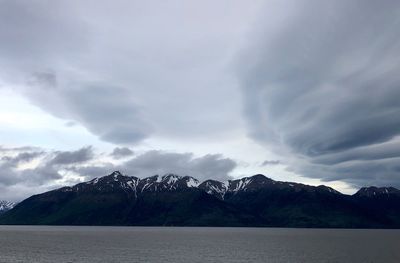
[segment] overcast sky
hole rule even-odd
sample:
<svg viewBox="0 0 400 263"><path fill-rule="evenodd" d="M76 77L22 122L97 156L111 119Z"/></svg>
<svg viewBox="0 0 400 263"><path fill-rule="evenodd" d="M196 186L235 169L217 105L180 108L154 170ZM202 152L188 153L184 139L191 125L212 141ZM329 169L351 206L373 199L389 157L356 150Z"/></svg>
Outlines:
<svg viewBox="0 0 400 263"><path fill-rule="evenodd" d="M215 1L106 1L0 0L0 199L18 200L39 192L105 175L118 168L125 174L143 177L171 172L198 178L224 180L262 173L276 180L293 181L316 185L325 184L345 193L352 193L361 186L371 185L400 187L400 7L398 0L348 0L326 1L315 0Z"/></svg>

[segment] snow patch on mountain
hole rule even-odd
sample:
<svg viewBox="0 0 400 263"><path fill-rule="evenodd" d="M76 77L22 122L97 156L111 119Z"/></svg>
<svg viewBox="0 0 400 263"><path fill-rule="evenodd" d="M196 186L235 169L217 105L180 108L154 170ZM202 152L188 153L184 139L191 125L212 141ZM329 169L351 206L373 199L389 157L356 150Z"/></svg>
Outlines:
<svg viewBox="0 0 400 263"><path fill-rule="evenodd" d="M13 208L16 204L16 203L8 201L2 200L0 200L0 213L3 212L5 212Z"/></svg>
<svg viewBox="0 0 400 263"><path fill-rule="evenodd" d="M189 177L186 182L188 188L189 187L197 187L199 185L199 181L197 179L190 177Z"/></svg>

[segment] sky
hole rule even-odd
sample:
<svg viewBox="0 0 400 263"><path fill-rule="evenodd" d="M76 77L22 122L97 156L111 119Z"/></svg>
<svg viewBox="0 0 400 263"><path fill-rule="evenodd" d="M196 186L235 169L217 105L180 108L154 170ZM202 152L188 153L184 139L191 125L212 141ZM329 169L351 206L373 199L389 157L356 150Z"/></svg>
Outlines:
<svg viewBox="0 0 400 263"><path fill-rule="evenodd" d="M400 186L400 5L398 1L348 0L327 1L307 0L135 1L53 0L0 0L0 199L16 201L44 191L81 182L119 170L125 174L142 178L156 174L175 173L205 179L227 180L261 173L275 180L292 181L315 185L325 184L350 195L363 186Z"/></svg>

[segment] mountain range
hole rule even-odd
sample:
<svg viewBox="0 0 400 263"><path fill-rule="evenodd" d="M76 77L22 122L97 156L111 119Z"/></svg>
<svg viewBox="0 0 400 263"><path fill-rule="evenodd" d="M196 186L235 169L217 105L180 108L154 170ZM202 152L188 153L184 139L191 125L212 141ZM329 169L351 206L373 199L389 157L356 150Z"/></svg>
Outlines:
<svg viewBox="0 0 400 263"><path fill-rule="evenodd" d="M69 187L64 187L27 198L8 211L0 215L0 224L89 225L183 226L240 226L263 227L310 227L333 228L400 228L400 190L392 187L362 187L355 195L346 195L326 186L313 186L296 183L275 181L261 174L224 182L213 180L199 181L193 177L168 174L161 176L157 175L142 179L131 176L127 176L116 171L111 174Z"/></svg>

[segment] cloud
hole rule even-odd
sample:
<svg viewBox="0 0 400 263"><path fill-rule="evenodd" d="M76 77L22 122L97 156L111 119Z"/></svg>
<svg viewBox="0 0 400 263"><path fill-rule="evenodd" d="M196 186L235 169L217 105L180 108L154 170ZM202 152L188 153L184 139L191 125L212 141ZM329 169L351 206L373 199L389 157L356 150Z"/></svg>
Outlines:
<svg viewBox="0 0 400 263"><path fill-rule="evenodd" d="M45 172L39 168L28 168L23 169L22 170L20 166L41 158L42 157L46 157L48 153L35 147L29 147L9 148L1 146L0 151L0 171L1 169L0 178L0 185L6 186L10 186L22 183L34 184L35 185L42 184L45 180L46 177L49 177L50 169L46 173L42 173Z"/></svg>
<svg viewBox="0 0 400 263"><path fill-rule="evenodd" d="M266 166L277 165L281 164L281 161L277 160L266 160L260 165L262 166Z"/></svg>
<svg viewBox="0 0 400 263"><path fill-rule="evenodd" d="M193 153L177 153L152 150L116 163L101 160L101 154L97 153L90 145L73 151L57 151L31 147L12 148L0 146L0 189L5 189L4 195L0 196L0 200L5 196L17 200L28 197L27 194L37 193L86 180L107 175L116 169L125 174L142 178L158 174L163 175L169 173L192 176L200 180L212 179L225 180L230 178L229 173L237 166L236 162L219 154L210 154L198 157L194 157ZM133 153L129 148L115 148L110 155L130 157ZM26 189L30 187L30 191L13 193L8 189Z"/></svg>
<svg viewBox="0 0 400 263"><path fill-rule="evenodd" d="M183 4L179 1L172 1L167 5L153 2L139 3L125 0L96 2L68 1L16 1L0 1L0 68L0 80L6 86L11 86L36 106L56 117L83 126L91 133L104 141L124 146L139 143L151 136L160 136L172 138L210 138L207 134L213 133L213 138L236 132L240 110L236 105L240 102L239 93L226 69L231 53L230 45L238 42L245 27L237 17L250 17L258 5L236 1L224 1L216 3L210 0ZM225 100L227 93L231 99Z"/></svg>
<svg viewBox="0 0 400 263"><path fill-rule="evenodd" d="M400 156L397 149L400 132L400 74L400 62L396 58L400 51L398 30L400 23L398 16L398 4L395 0L378 3L374 1L337 1L326 4L319 1L299 1L294 5L284 2L282 10L274 10L273 20L260 21L259 25L267 25L258 29L252 45L245 49L239 59L238 73L245 105L245 114L251 136L258 141L286 158L292 170L306 176L320 178L327 181L334 180L343 180L358 186L369 184L391 184L400 186L399 175L396 164Z"/></svg>
<svg viewBox="0 0 400 263"><path fill-rule="evenodd" d="M76 126L76 123L72 121L67 121L65 124L66 127L72 127Z"/></svg>
<svg viewBox="0 0 400 263"><path fill-rule="evenodd" d="M47 163L50 165L64 165L77 164L81 163L86 162L94 158L93 148L91 146L87 146L75 151L57 151L54 153L54 157Z"/></svg>
<svg viewBox="0 0 400 263"><path fill-rule="evenodd" d="M92 160L95 156L92 146L88 146L74 151L54 151L42 149L35 147L24 147L14 148L0 147L0 168L1 172L0 177L0 185L9 187L17 185L29 186L34 187L38 187L49 184L54 184L56 180L63 179L63 173L60 171L67 169L71 166L75 166L87 163ZM16 193L16 195L23 195L23 193Z"/></svg>
<svg viewBox="0 0 400 263"><path fill-rule="evenodd" d="M63 176L57 168L48 164L40 165L38 167L25 169L16 172L17 178L18 176L18 181L14 181L12 185L21 184L29 185L33 187L39 187L50 183L54 184L56 180L62 179Z"/></svg>
<svg viewBox="0 0 400 263"><path fill-rule="evenodd" d="M192 153L173 153L153 150L140 155L127 161L121 166L121 170L130 175L133 175L139 177L147 177L156 174L163 175L169 173L174 173L180 175L188 175L196 178L199 180L213 179L218 180L226 180L230 178L229 173L237 166L236 162L228 158L224 158L219 154L210 154L200 157L194 157Z"/></svg>
<svg viewBox="0 0 400 263"><path fill-rule="evenodd" d="M28 151L37 151L41 149L38 147L27 146L17 147L7 147L0 145L0 154L11 153L18 153Z"/></svg>
<svg viewBox="0 0 400 263"><path fill-rule="evenodd" d="M132 155L135 153L132 150L127 147L115 147L113 151L110 155L117 159L119 159L127 157Z"/></svg>
<svg viewBox="0 0 400 263"><path fill-rule="evenodd" d="M125 161L120 164L105 163L92 165L87 165L79 167L71 167L70 170L75 172L88 179L109 174L112 170L118 170L127 175L134 176L141 178L156 175L156 174L161 175L172 173L184 176L187 175L194 177L201 181L208 179L223 180L231 179L230 174L238 164L235 161L229 158L225 158L220 154L210 154L199 157L194 157L193 153L178 153L152 150L143 153Z"/></svg>
<svg viewBox="0 0 400 263"><path fill-rule="evenodd" d="M13 157L9 156L5 156L1 158L2 161L6 161L10 166L16 166L19 164L32 161L33 160L44 154L44 152L21 152L23 153L18 153L17 155Z"/></svg>
<svg viewBox="0 0 400 263"><path fill-rule="evenodd" d="M369 184L390 184L399 186L398 151L400 124L399 54L400 50L398 7L397 1L350 0L325 3L315 0L283 1L269 0L261 10L258 1L205 1L181 3L173 0L166 5L152 2L114 1L74 1L16 0L12 1L0 1L0 88L8 87L29 100L33 105L71 125L81 126L101 140L124 147L143 142L147 139L183 143L190 140L212 144L223 138L237 138L242 135L242 102L249 135L259 143L281 155L280 160L297 174L327 180L342 180L358 186ZM200 177L207 177L205 166L226 178L235 161L214 155L198 157L188 154L171 155L165 152L152 152L127 160L126 169L138 174L150 172L146 165L146 154L153 156L159 165L184 173L192 171ZM91 167L83 163L58 164L62 167L86 167L88 174L113 165L104 163ZM14 154L1 161L10 170L29 159L29 154L11 164ZM50 160L57 153L50 153L31 158ZM232 58L237 55L236 72L230 72ZM6 176L11 183L22 179ZM260 19L251 25L252 18L257 15ZM244 45L240 54L236 54L239 45ZM129 162L136 164L141 169L130 166ZM184 169L180 163L187 165L191 169ZM59 178L57 170L51 177Z"/></svg>
<svg viewBox="0 0 400 263"><path fill-rule="evenodd" d="M37 105L60 118L72 119L85 127L91 132L99 136L102 140L118 144L130 144L141 140L151 133L151 127L143 118L140 112L139 106L135 104L134 94L131 93L129 89L112 85L107 83L86 82L82 81L62 84L58 81L56 73L46 72L42 72L31 75L30 86L23 92Z"/></svg>
<svg viewBox="0 0 400 263"><path fill-rule="evenodd" d="M72 166L67 168L68 170L73 172L81 176L85 181L90 180L96 177L99 177L107 175L116 170L120 170L122 168L119 166L109 162L94 164L93 164L81 166Z"/></svg>

